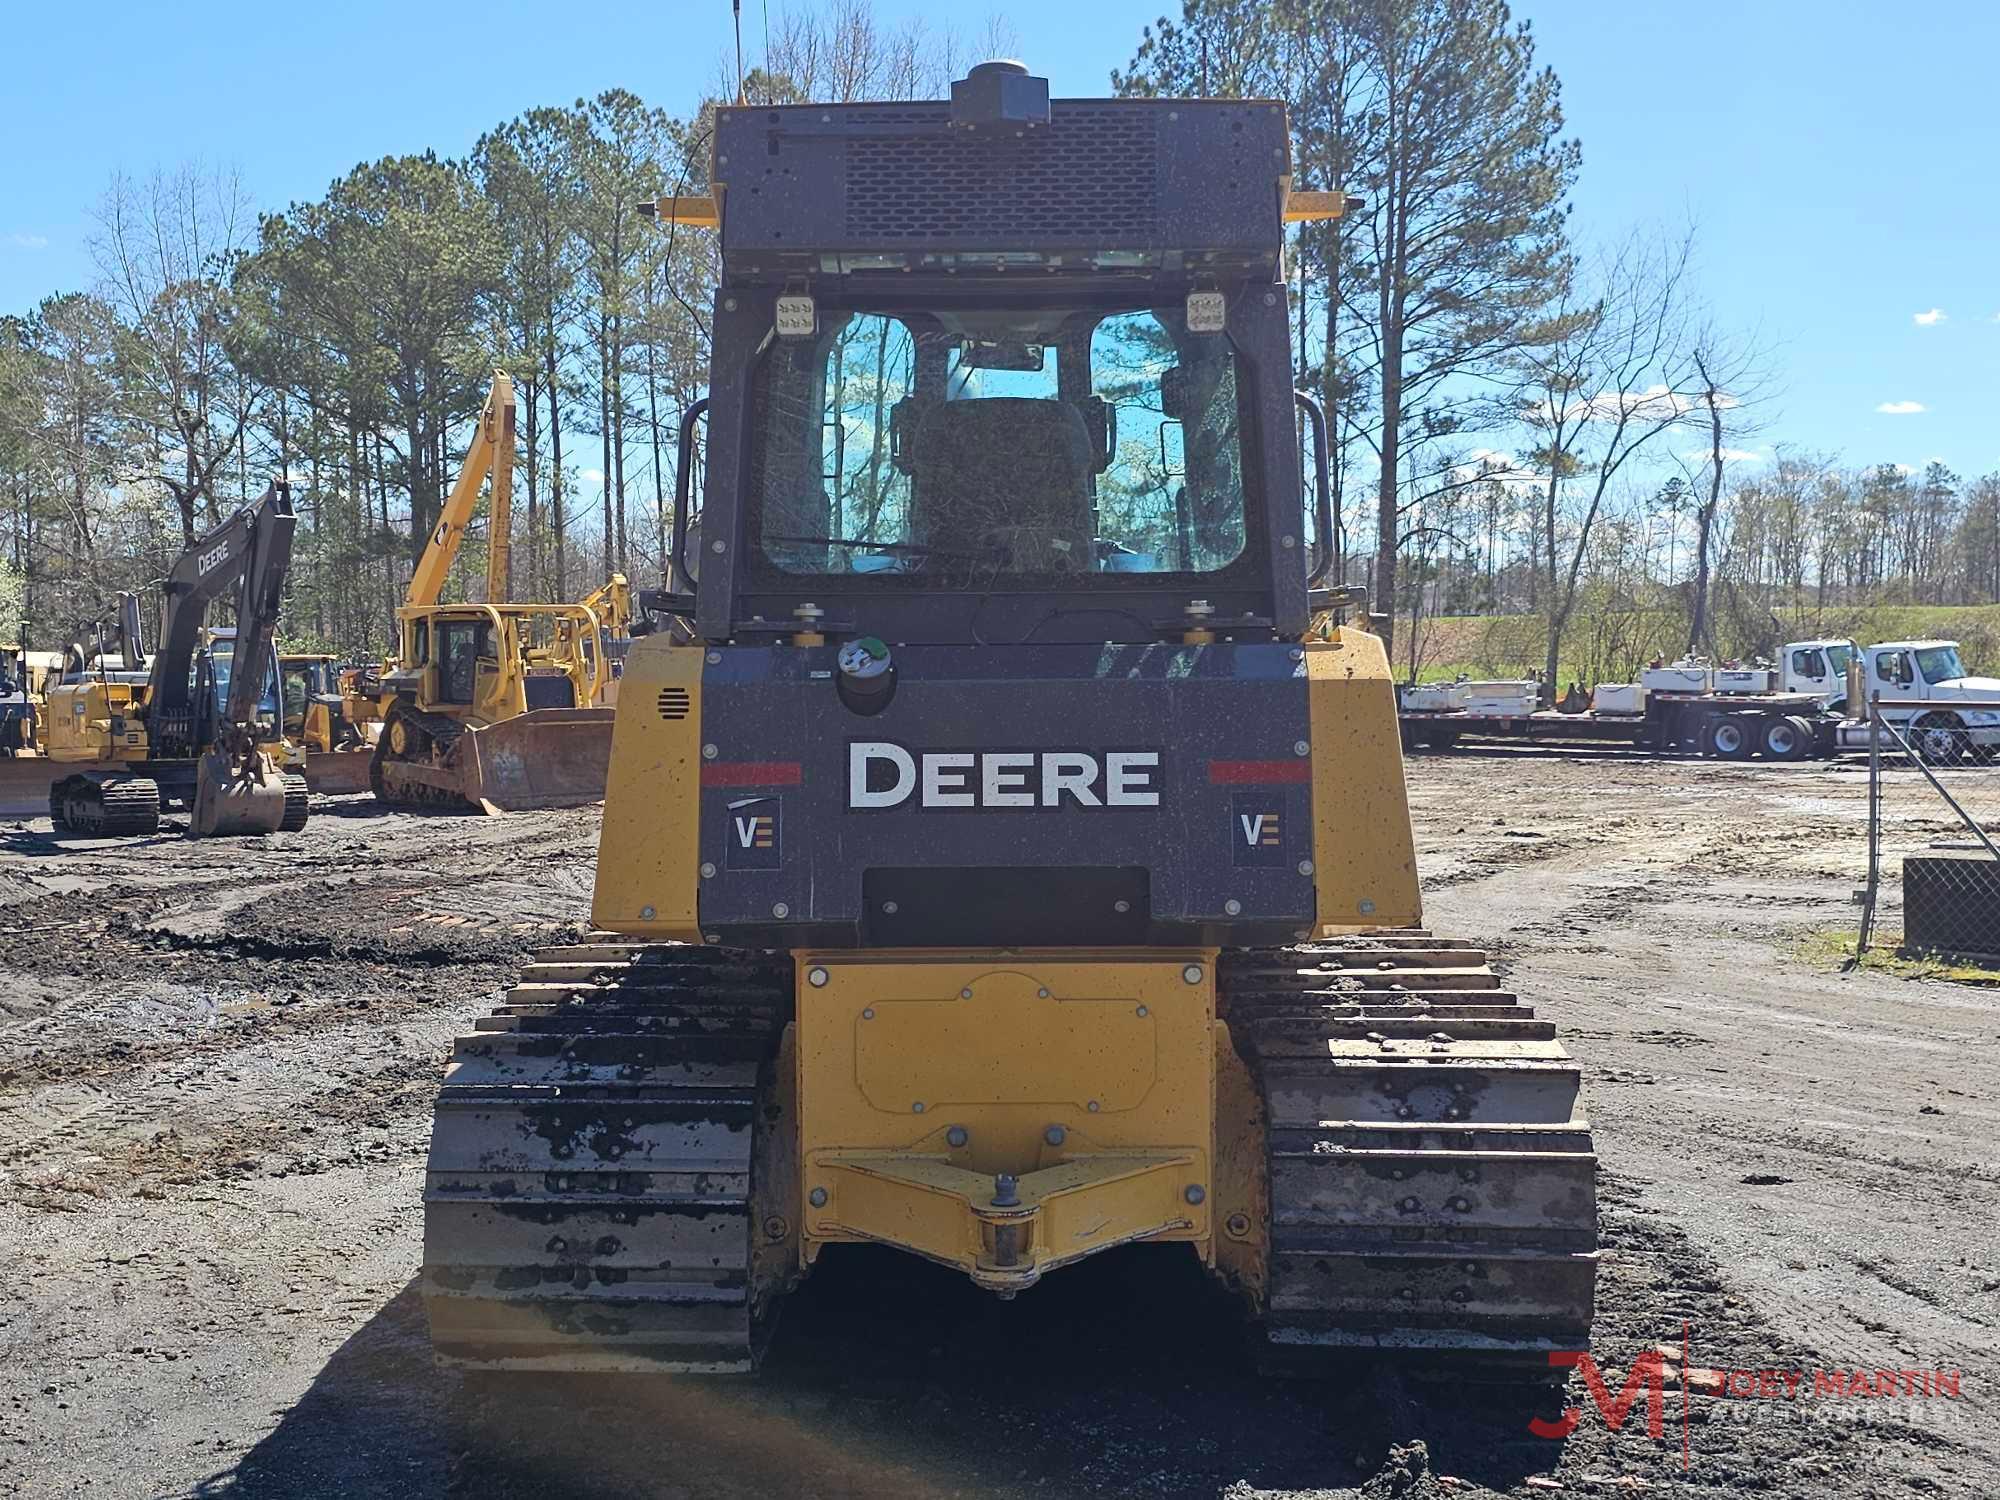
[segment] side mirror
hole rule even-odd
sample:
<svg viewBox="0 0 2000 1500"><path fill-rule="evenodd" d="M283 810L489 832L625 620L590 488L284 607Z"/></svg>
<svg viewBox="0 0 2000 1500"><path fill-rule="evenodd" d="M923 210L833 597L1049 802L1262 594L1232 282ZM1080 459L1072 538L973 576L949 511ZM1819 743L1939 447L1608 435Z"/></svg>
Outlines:
<svg viewBox="0 0 2000 1500"><path fill-rule="evenodd" d="M1190 400L1190 383L1188 373L1183 367L1176 365L1161 371L1159 382L1162 414L1171 420L1185 421Z"/></svg>
<svg viewBox="0 0 2000 1500"><path fill-rule="evenodd" d="M1302 391L1295 391L1295 402L1305 417L1311 434L1313 463L1312 487L1314 526L1313 559L1307 582L1309 589L1318 586L1332 569L1337 557L1337 541L1331 507L1328 439L1324 412L1318 400Z"/></svg>

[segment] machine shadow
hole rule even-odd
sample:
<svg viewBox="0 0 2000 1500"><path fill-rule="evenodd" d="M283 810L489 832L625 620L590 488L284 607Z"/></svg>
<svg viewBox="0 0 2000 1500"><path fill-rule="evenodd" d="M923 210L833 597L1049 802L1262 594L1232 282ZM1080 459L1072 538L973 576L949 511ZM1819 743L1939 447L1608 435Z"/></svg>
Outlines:
<svg viewBox="0 0 2000 1500"><path fill-rule="evenodd" d="M1506 1490L1557 1465L1563 1445L1529 1435L1528 1418L1557 1414L1561 1392L1440 1385L1386 1361L1353 1361L1311 1380L1270 1380L1254 1371L1233 1306L1183 1250L1139 1247L1095 1257L1005 1305L948 1271L891 1251L837 1248L789 1302L760 1378L460 1376L432 1368L414 1282L346 1342L272 1434L196 1495L598 1496L659 1494L681 1496L1020 1494L1213 1494L1241 1480L1258 1489L1327 1490L1359 1485L1388 1469L1420 1476L1425 1459L1407 1446L1421 1439L1431 1471Z"/></svg>
<svg viewBox="0 0 2000 1500"><path fill-rule="evenodd" d="M23 828L10 829L0 834L0 852L33 858L71 856L102 852L120 852L166 846L179 846L185 843L184 819L176 823L163 819L160 832L149 835L110 835L98 837L76 834L59 834L53 831L41 832Z"/></svg>

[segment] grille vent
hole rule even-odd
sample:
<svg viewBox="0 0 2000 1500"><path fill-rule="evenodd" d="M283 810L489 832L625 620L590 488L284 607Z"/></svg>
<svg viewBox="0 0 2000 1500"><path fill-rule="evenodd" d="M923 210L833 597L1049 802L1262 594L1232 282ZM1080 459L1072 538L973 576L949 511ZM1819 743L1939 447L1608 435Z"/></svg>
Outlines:
<svg viewBox="0 0 2000 1500"><path fill-rule="evenodd" d="M957 131L850 139L846 148L846 229L864 243L990 240L1000 243L1076 239L1099 243L1150 243L1158 236L1157 127L1150 113L1126 109L1057 108L1051 127L1020 137L989 138Z"/></svg>
<svg viewBox="0 0 2000 1500"><path fill-rule="evenodd" d="M672 721L684 720L688 717L691 706L691 697L688 689L681 687L665 687L658 693L657 706L659 715L663 720Z"/></svg>

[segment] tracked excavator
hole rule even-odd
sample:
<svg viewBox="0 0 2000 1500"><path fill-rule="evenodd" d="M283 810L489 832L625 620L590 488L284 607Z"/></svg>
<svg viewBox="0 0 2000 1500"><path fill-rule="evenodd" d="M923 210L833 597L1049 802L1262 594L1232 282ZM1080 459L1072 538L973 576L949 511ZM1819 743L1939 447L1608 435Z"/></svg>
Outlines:
<svg viewBox="0 0 2000 1500"><path fill-rule="evenodd" d="M1589 1338L1598 1249L1593 1149L1574 1060L1475 947L1424 928L1388 661L1355 592L1329 586L1332 532L1322 416L1290 387L1282 249L1286 222L1341 214L1345 197L1293 189L1283 106L1251 100L1057 100L1018 64L982 64L939 102L721 108L714 131L714 194L654 209L721 232L698 558L686 504L675 512L677 592L641 599L679 624L634 642L622 683L588 938L540 953L497 1011L456 1042L436 1106L426 1181L422 1293L439 1357L488 1369L753 1371L786 1294L836 1244L881 1244L951 1267L1004 1299L1115 1245L1192 1255L1236 1292L1275 1363L1360 1348L1454 1361L1537 1361ZM682 426L681 489L687 492L697 409Z"/></svg>
<svg viewBox="0 0 2000 1500"><path fill-rule="evenodd" d="M296 523L288 489L274 482L260 499L245 506L183 553L162 584L164 599L159 647L149 655L144 649L137 596L121 594L115 618L99 623L92 643L71 646L61 679L48 688L48 757L64 769L49 789L49 811L57 829L89 835L156 833L163 803L187 808L190 835L256 834L304 828L310 808L306 781L286 769L274 697L267 715L259 707L276 683L274 636ZM204 622L210 604L234 594L234 629L208 632Z"/></svg>
<svg viewBox="0 0 2000 1500"><path fill-rule="evenodd" d="M601 593L578 603L516 604L509 600L510 512L516 405L510 377L497 371L459 474L415 570L397 619L398 659L378 676L380 726L370 761L370 783L377 799L401 807L509 811L589 804L603 798L610 744L615 665L609 644L616 639L603 599L630 600L625 578L616 575ZM441 603L444 588L488 476L491 480L486 603Z"/></svg>

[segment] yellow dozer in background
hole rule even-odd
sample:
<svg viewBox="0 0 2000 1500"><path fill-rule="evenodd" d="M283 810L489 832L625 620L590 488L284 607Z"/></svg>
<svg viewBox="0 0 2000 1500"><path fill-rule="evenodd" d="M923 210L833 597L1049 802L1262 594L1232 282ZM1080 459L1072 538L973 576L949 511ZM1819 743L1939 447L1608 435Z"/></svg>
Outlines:
<svg viewBox="0 0 2000 1500"><path fill-rule="evenodd" d="M579 603L515 604L509 598L510 516L516 405L511 379L497 371L462 468L397 614L397 658L379 674L379 728L368 765L375 797L396 806L506 811L590 804L602 798L610 750L613 690L632 622L629 589L620 575L590 599ZM473 515L480 488L491 477L486 603L444 604L441 594Z"/></svg>
<svg viewBox="0 0 2000 1500"><path fill-rule="evenodd" d="M325 794L358 793L370 790L369 767L372 746L349 711L350 699L341 686L343 673L338 657L325 653L280 652L279 661L285 739L304 754L303 773L311 790Z"/></svg>
<svg viewBox="0 0 2000 1500"><path fill-rule="evenodd" d="M1056 100L1017 64L982 64L943 101L717 109L713 200L658 205L684 223L720 224L699 571L687 567L688 506L676 507L674 574L695 587L640 599L675 624L633 642L616 729L588 939L543 953L497 1012L456 1043L436 1108L426 1183L422 1292L437 1353L465 1366L558 1370L751 1371L788 1289L841 1246L886 1245L952 1268L1003 1299L1117 1246L1194 1258L1236 1293L1275 1362L1354 1349L1539 1366L1589 1339L1597 1257L1595 1159L1573 1059L1473 946L1424 929L1389 662L1354 590L1336 588L1324 420L1290 383L1284 223L1341 214L1344 195L1291 191L1285 107L1259 100ZM682 424L680 479L688 490L695 410Z"/></svg>

